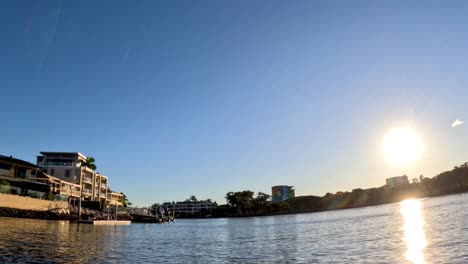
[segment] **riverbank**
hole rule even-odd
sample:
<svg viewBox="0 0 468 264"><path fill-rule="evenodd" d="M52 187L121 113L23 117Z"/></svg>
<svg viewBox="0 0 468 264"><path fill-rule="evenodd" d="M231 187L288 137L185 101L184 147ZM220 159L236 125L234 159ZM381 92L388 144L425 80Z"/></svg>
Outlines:
<svg viewBox="0 0 468 264"><path fill-rule="evenodd" d="M317 210L293 211L286 212L266 213L262 214L258 213L254 214L248 214L240 215L236 214L230 215L207 215L179 216L176 218L181 219L206 219L229 218L238 218L261 217L275 216L288 215L301 214L316 213L333 211L337 211L354 209L370 207L380 206L398 203L407 199L423 199L441 197L456 195L461 194L468 193L468 191L461 192L456 192L445 194L436 195L430 196L420 196L416 194L411 195L404 199L386 202L387 203L380 203L356 206L352 207L336 208L321 209ZM308 196L302 197L295 197L298 198L303 198Z"/></svg>
<svg viewBox="0 0 468 264"><path fill-rule="evenodd" d="M443 172L431 178L427 178L422 175L418 178L411 179L411 183L402 183L395 186L390 186L386 185L376 188L363 189L359 188L354 189L350 192L345 192L327 193L323 196L301 196L289 199L282 202L271 202L269 195L260 192L255 198L254 192L248 190L233 192L228 192L226 195L227 204L218 206L217 208L211 211L202 213L198 216L192 218L207 217L238 217L261 216L269 216L285 214L296 214L327 211L356 208L388 204L399 202L406 199L435 197L468 192L468 162L467 162L449 171ZM191 216L179 216L179 218L191 218Z"/></svg>

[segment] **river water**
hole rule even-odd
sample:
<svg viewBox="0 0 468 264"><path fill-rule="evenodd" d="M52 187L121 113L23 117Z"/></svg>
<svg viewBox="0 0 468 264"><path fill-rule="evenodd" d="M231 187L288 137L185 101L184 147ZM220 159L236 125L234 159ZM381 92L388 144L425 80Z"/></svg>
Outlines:
<svg viewBox="0 0 468 264"><path fill-rule="evenodd" d="M420 200L409 200L402 203L346 210L307 214L249 218L176 220L178 222L167 224L133 224L129 226L96 226L57 221L4 218L0 218L0 263L468 263L468 194L463 194Z"/></svg>

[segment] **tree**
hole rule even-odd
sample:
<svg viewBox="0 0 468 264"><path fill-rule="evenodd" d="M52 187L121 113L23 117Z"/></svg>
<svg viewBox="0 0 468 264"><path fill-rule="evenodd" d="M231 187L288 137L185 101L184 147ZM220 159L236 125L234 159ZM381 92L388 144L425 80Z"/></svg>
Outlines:
<svg viewBox="0 0 468 264"><path fill-rule="evenodd" d="M188 201L193 202L197 202L198 201L195 195L191 195L189 199L188 200Z"/></svg>
<svg viewBox="0 0 468 264"><path fill-rule="evenodd" d="M95 164L95 159L92 157L88 157L86 160L81 162L81 167L89 168L94 171L95 169L96 171L97 166Z"/></svg>
<svg viewBox="0 0 468 264"><path fill-rule="evenodd" d="M159 203L155 203L150 206L150 210L153 215L156 215L159 209L160 205Z"/></svg>
<svg viewBox="0 0 468 264"><path fill-rule="evenodd" d="M237 214L242 215L249 212L252 206L253 198L254 194L252 191L246 190L245 191L239 192L228 192L225 197L227 202L231 207L232 211L236 211Z"/></svg>
<svg viewBox="0 0 468 264"><path fill-rule="evenodd" d="M122 206L126 208L127 207L132 205L132 203L131 203L123 192L120 193L123 195L121 198L120 197L118 201L122 203Z"/></svg>
<svg viewBox="0 0 468 264"><path fill-rule="evenodd" d="M236 207L237 205L237 200L236 193L234 192L228 192L225 197L226 200L228 205L231 207Z"/></svg>
<svg viewBox="0 0 468 264"><path fill-rule="evenodd" d="M0 193L8 193L8 191L10 188L9 189L10 185L9 182L5 180L1 180L0 185Z"/></svg>
<svg viewBox="0 0 468 264"><path fill-rule="evenodd" d="M270 195L266 194L262 192L258 192L257 197L256 196L253 200L253 208L256 213L257 213L260 211L264 211L266 210L266 206L270 201Z"/></svg>

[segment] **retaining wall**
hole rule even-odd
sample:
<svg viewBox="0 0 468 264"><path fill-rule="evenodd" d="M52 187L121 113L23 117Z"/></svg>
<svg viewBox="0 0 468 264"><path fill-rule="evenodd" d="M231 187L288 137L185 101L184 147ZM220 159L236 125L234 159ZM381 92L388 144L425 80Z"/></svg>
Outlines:
<svg viewBox="0 0 468 264"><path fill-rule="evenodd" d="M0 207L7 208L12 208L26 210L42 211L46 211L50 209L68 209L68 202L58 201L57 202L53 201L37 199L29 197L17 196L19 195L1 194L0 192Z"/></svg>

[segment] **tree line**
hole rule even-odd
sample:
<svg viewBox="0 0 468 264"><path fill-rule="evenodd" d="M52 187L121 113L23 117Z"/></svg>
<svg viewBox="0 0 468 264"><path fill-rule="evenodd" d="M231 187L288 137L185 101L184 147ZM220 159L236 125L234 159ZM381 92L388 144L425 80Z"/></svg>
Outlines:
<svg viewBox="0 0 468 264"><path fill-rule="evenodd" d="M431 178L427 178L422 175L417 178L413 178L409 184L405 184L392 188L385 185L378 188L362 189L358 188L348 192L327 193L323 196L301 196L289 199L283 202L277 203L271 202L271 196L267 194L260 192L255 196L254 192L247 190L236 192L228 192L225 197L227 203L220 206L209 214L215 217L244 216L269 215L280 214L313 212L353 208L376 205L398 202L410 198L432 197L457 193L468 192L468 161L459 166L455 166L452 170L441 173Z"/></svg>

